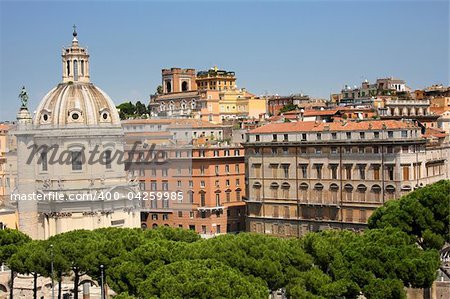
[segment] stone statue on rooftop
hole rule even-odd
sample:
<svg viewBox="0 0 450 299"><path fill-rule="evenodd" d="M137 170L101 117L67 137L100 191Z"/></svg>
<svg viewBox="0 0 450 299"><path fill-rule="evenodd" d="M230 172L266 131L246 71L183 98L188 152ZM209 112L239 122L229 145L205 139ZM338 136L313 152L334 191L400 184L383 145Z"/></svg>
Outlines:
<svg viewBox="0 0 450 299"><path fill-rule="evenodd" d="M29 99L27 92L25 88L25 86L23 86L21 91L19 95L19 99L21 100L22 104L22 108L27 108L28 99Z"/></svg>

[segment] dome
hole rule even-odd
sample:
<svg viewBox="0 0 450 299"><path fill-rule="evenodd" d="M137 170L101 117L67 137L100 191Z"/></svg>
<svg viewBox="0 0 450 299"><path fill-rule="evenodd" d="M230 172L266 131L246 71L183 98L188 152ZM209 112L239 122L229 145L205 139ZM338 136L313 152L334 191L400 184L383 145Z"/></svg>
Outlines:
<svg viewBox="0 0 450 299"><path fill-rule="evenodd" d="M75 26L71 46L62 50L62 82L53 89L42 99L34 117L34 126L42 128L81 127L121 127L118 112L113 102L107 94L90 82L89 67L89 55L87 49L79 46Z"/></svg>
<svg viewBox="0 0 450 299"><path fill-rule="evenodd" d="M34 117L34 125L40 127L64 127L93 126L120 126L120 119L116 108L113 102L105 92L91 83L77 82L69 82L59 84L48 93L42 100L38 108Z"/></svg>

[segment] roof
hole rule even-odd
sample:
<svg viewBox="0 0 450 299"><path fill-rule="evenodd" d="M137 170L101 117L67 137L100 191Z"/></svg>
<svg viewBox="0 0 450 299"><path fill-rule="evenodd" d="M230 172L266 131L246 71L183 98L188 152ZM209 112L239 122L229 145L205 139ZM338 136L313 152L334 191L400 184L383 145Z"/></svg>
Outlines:
<svg viewBox="0 0 450 299"><path fill-rule="evenodd" d="M437 115L441 115L445 113L446 111L450 111L445 107L429 107L430 111L431 112Z"/></svg>
<svg viewBox="0 0 450 299"><path fill-rule="evenodd" d="M167 94L159 95L153 100L155 101L166 100L177 99L194 98L199 97L199 92L197 91L188 91L184 92L172 93Z"/></svg>
<svg viewBox="0 0 450 299"><path fill-rule="evenodd" d="M339 109L318 110L313 109L308 109L303 112L303 116L331 116L336 114L339 110ZM285 115L292 115L292 114L296 115L302 113L298 110L294 110L296 111L289 111L282 114Z"/></svg>
<svg viewBox="0 0 450 299"><path fill-rule="evenodd" d="M440 138L444 138L448 135L445 131L434 128L426 128L425 132L422 136L425 138L431 138L429 137Z"/></svg>
<svg viewBox="0 0 450 299"><path fill-rule="evenodd" d="M133 124L163 124L161 123L168 124L174 122L174 119L130 119L128 120L124 120L120 123L122 123L122 125Z"/></svg>
<svg viewBox="0 0 450 299"><path fill-rule="evenodd" d="M391 120L375 120L371 121L365 121L355 122L357 121L327 123L311 121L294 122L284 123L271 123L253 130L248 133L264 133L299 132L304 132L313 131L317 132L326 131L354 131L377 130L382 130L384 124L386 129L418 128L417 126L410 122Z"/></svg>
<svg viewBox="0 0 450 299"><path fill-rule="evenodd" d="M227 127L227 126L216 124L206 121L195 119L174 119L174 121L170 124L169 128L220 128Z"/></svg>

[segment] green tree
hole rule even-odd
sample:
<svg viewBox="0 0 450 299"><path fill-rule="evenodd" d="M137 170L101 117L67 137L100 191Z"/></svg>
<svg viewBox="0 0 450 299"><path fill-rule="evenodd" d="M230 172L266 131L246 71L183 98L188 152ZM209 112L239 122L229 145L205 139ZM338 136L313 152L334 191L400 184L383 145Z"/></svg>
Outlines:
<svg viewBox="0 0 450 299"><path fill-rule="evenodd" d="M147 279L140 284L138 292L140 298L165 298L169 299L184 298L268 298L268 292L267 287L264 282L260 279L245 275L237 270L225 265L219 261L208 259L210 260L187 260L175 262L161 267L149 275Z"/></svg>
<svg viewBox="0 0 450 299"><path fill-rule="evenodd" d="M130 102L125 102L120 104L116 107L119 109L119 113L120 119L124 120L131 116L134 116L136 113L136 107Z"/></svg>
<svg viewBox="0 0 450 299"><path fill-rule="evenodd" d="M418 244L424 249L434 248L440 250L445 241L450 242L450 234L449 230L450 216L450 180L443 180L416 190L395 201L389 201L382 207L376 210L370 218L368 222L369 228L397 227L406 233L415 237Z"/></svg>
<svg viewBox="0 0 450 299"><path fill-rule="evenodd" d="M163 93L163 87L160 85L158 85L156 90L156 94L160 95L161 94Z"/></svg>
<svg viewBox="0 0 450 299"><path fill-rule="evenodd" d="M139 101L137 101L135 107L135 114L138 116L142 116L147 114L148 113L147 108L145 105L146 104L143 104Z"/></svg>
<svg viewBox="0 0 450 299"><path fill-rule="evenodd" d="M415 244L414 239L405 233L394 228L366 230L362 235L347 231L329 231L307 235L301 242L305 251L313 256L315 265L335 281L345 280L353 282L363 291L367 286L374 284L373 280L379 279L383 280L390 279L396 280L406 287L426 288L431 286L435 278L435 273L439 266L439 256L436 250L423 251Z"/></svg>
<svg viewBox="0 0 450 299"><path fill-rule="evenodd" d="M294 104L288 104L284 106L280 109L279 115L280 114L290 111L293 111L298 109L298 106Z"/></svg>
<svg viewBox="0 0 450 299"><path fill-rule="evenodd" d="M49 238L49 242L54 245L55 250L69 263L74 274L74 298L78 299L78 289L80 276L90 273L97 273L99 265L107 259L102 254L101 250L106 244L106 240L99 234L92 231L82 230L75 230L72 231L56 235Z"/></svg>
<svg viewBox="0 0 450 299"><path fill-rule="evenodd" d="M17 230L9 229L0 230L0 265L6 263L13 254L17 252L20 247L24 244L31 241L31 238L27 235ZM13 299L14 276L14 270L11 269L10 290L10 298Z"/></svg>
<svg viewBox="0 0 450 299"><path fill-rule="evenodd" d="M189 250L186 254L188 259L216 259L231 267L239 270L246 275L251 275L263 279L267 284L270 290L274 291L285 286L292 277L296 277L300 272L309 269L312 263L311 257L305 253L295 241L272 237L266 235L258 234L243 233L236 235L224 235L203 241L196 242L189 246Z"/></svg>
<svg viewBox="0 0 450 299"><path fill-rule="evenodd" d="M51 260L49 252L48 252L44 241L37 240L33 240L19 247L16 253L11 256L8 261L10 268L16 272L33 276L33 298L37 299L37 280L39 276L50 276L50 260Z"/></svg>
<svg viewBox="0 0 450 299"><path fill-rule="evenodd" d="M158 238L168 240L186 242L191 243L200 240L200 237L195 231L178 228L163 227L159 227L156 229L148 230L144 231L144 238Z"/></svg>

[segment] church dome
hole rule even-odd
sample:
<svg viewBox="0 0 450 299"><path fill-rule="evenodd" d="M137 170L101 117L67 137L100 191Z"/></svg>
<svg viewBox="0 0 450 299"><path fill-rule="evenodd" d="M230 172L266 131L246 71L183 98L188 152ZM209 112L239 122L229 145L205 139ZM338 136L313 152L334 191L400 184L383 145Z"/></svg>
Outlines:
<svg viewBox="0 0 450 299"><path fill-rule="evenodd" d="M89 55L86 49L78 45L77 35L74 29L72 44L71 47L63 49L62 56L63 69L62 82L45 95L41 101L34 117L34 126L43 128L80 127L86 126L91 127L103 126L121 127L118 112L113 102L107 94L90 82L89 69Z"/></svg>
<svg viewBox="0 0 450 299"><path fill-rule="evenodd" d="M120 119L116 108L113 102L105 92L91 83L73 83L69 82L60 84L51 90L42 100L37 110L34 121L36 126L45 127L61 127L94 126L120 126Z"/></svg>

